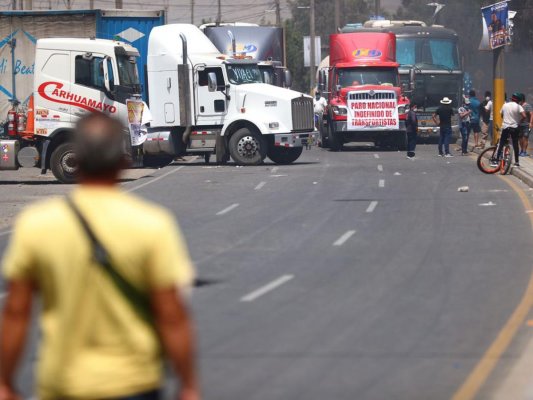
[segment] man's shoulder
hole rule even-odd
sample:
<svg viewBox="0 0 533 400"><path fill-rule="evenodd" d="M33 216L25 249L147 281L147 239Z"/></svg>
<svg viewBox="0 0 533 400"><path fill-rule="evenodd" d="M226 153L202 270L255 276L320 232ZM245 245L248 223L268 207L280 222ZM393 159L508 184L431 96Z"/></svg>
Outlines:
<svg viewBox="0 0 533 400"><path fill-rule="evenodd" d="M48 199L38 201L27 206L17 217L17 221L22 224L27 222L32 224L33 226L38 227L41 222L54 221L58 222L58 216L62 215L66 207L66 203L64 199L60 197L53 197Z"/></svg>

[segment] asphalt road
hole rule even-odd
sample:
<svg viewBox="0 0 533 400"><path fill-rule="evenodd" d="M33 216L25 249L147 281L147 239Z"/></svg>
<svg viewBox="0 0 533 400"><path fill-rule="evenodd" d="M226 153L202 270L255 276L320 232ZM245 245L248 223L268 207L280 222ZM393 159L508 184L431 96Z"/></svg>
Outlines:
<svg viewBox="0 0 533 400"><path fill-rule="evenodd" d="M336 153L315 149L308 152L293 166L276 166L272 164L249 168L206 166L202 162L174 164L141 179L123 184L128 190L173 209L185 234L201 280L192 300L199 338L200 360L205 398L214 400L379 399L447 399L454 394L495 339L524 294L533 263L531 227L519 197L501 178L480 174L471 157L437 158L434 146L419 146L417 161L408 161L403 153L382 151L364 147ZM20 381L26 393L31 391L30 366L34 356L28 355ZM515 344L498 364L510 367L522 348ZM501 373L490 375L490 387L496 387ZM0 236L0 252L4 249L8 235ZM459 186L470 186L468 193L457 192Z"/></svg>

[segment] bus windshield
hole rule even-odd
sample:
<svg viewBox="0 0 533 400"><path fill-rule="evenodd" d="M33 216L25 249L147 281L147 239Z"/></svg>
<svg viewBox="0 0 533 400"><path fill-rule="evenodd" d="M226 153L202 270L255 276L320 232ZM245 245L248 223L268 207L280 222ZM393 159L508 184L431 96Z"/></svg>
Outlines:
<svg viewBox="0 0 533 400"><path fill-rule="evenodd" d="M452 39L420 38L409 38L397 37L397 61L403 66L415 66L421 69L429 69L460 70L459 53L456 40Z"/></svg>
<svg viewBox="0 0 533 400"><path fill-rule="evenodd" d="M342 87L365 85L398 86L398 74L396 68L343 68L338 70L338 84Z"/></svg>
<svg viewBox="0 0 533 400"><path fill-rule="evenodd" d="M444 97L449 97L452 101L452 105L455 109L461 104L462 100L461 96L462 90L462 74L429 74L417 74L416 77L415 91L408 96L417 104L420 111L433 112L440 106L440 100ZM409 74L402 74L402 82L408 85L409 79Z"/></svg>

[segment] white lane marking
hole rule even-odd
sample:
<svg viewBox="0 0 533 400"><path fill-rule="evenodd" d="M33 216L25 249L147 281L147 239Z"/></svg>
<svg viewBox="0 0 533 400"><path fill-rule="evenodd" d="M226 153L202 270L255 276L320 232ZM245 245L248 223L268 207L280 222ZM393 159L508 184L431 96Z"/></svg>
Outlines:
<svg viewBox="0 0 533 400"><path fill-rule="evenodd" d="M255 190L259 190L267 183L264 181L260 182L254 189Z"/></svg>
<svg viewBox="0 0 533 400"><path fill-rule="evenodd" d="M126 191L128 192L132 192L153 183L166 177L184 168L184 166L180 166L166 173L151 180L134 187Z"/></svg>
<svg viewBox="0 0 533 400"><path fill-rule="evenodd" d="M5 236L10 234L14 231L12 230L7 230L9 231L0 232L0 237L3 236Z"/></svg>
<svg viewBox="0 0 533 400"><path fill-rule="evenodd" d="M284 275L279 278L269 283L250 293L246 295L241 298L241 302L251 302L271 291L286 283L295 277L292 275Z"/></svg>
<svg viewBox="0 0 533 400"><path fill-rule="evenodd" d="M220 211L215 214L219 216L222 215L223 215L231 211L239 206L238 202L233 204Z"/></svg>
<svg viewBox="0 0 533 400"><path fill-rule="evenodd" d="M367 213L372 213L375 209L378 204L378 202L376 201L372 201L369 205L367 209L366 210Z"/></svg>
<svg viewBox="0 0 533 400"><path fill-rule="evenodd" d="M380 158L379 154L374 154L374 158L379 159Z"/></svg>
<svg viewBox="0 0 533 400"><path fill-rule="evenodd" d="M380 188L384 188L385 186L385 181L384 179L380 179L379 182L379 186Z"/></svg>
<svg viewBox="0 0 533 400"><path fill-rule="evenodd" d="M479 206L496 206L496 203L494 203L491 201L490 201L486 203L480 203Z"/></svg>
<svg viewBox="0 0 533 400"><path fill-rule="evenodd" d="M271 171L271 173L275 173L279 168L280 167L273 167Z"/></svg>
<svg viewBox="0 0 533 400"><path fill-rule="evenodd" d="M400 172L396 172L395 171L394 176L401 176L401 173Z"/></svg>
<svg viewBox="0 0 533 400"><path fill-rule="evenodd" d="M377 167L377 168L379 172L383 172L383 167L380 163Z"/></svg>
<svg viewBox="0 0 533 400"><path fill-rule="evenodd" d="M349 230L336 240L333 244L333 246L342 246L349 238L353 236L356 232L355 230Z"/></svg>

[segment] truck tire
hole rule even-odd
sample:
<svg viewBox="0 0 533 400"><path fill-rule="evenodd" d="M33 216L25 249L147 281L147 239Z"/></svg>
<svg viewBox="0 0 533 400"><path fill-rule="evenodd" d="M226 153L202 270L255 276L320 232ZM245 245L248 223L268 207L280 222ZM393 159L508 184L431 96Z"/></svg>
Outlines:
<svg viewBox="0 0 533 400"><path fill-rule="evenodd" d="M290 164L297 160L303 152L303 147L296 147L292 148L280 147L272 146L268 151L267 155L270 160L277 164L285 165Z"/></svg>
<svg viewBox="0 0 533 400"><path fill-rule="evenodd" d="M66 142L55 148L50 159L50 167L55 178L63 183L70 184L75 183L77 179L78 167L76 157L74 153L74 144L70 142Z"/></svg>
<svg viewBox="0 0 533 400"><path fill-rule="evenodd" d="M230 155L237 164L242 165L258 165L262 163L266 156L267 150L266 152L267 145L261 135L247 128L241 128L232 135L229 141L229 147Z"/></svg>
<svg viewBox="0 0 533 400"><path fill-rule="evenodd" d="M336 152L342 150L343 146L342 138L331 128L330 124L329 127L328 142L330 150Z"/></svg>
<svg viewBox="0 0 533 400"><path fill-rule="evenodd" d="M329 148L329 144L328 139L325 134L326 133L325 130L328 129L330 129L322 124L319 131L320 139L319 143L319 147L324 148Z"/></svg>

